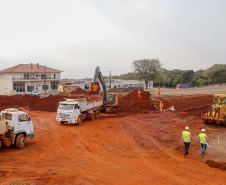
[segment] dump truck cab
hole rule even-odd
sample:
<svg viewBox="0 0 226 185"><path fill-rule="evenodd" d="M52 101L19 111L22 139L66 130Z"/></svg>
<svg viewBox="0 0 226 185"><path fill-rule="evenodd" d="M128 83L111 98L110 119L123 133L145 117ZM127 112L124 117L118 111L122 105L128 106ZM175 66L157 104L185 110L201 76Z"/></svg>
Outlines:
<svg viewBox="0 0 226 185"><path fill-rule="evenodd" d="M1 127L0 132L0 139L2 144L6 146L8 146L16 144L17 148L22 148L25 146L26 138L30 139L34 138L33 128L33 124L31 120L30 121L30 117L27 113L14 108L11 108L1 111L1 115L0 126Z"/></svg>
<svg viewBox="0 0 226 185"><path fill-rule="evenodd" d="M209 110L208 113L202 114L201 117L202 118L204 123L207 124L212 124L210 123L216 124L220 124L226 126L226 95L222 94L215 94L217 95L213 95L213 100L212 105L211 105Z"/></svg>

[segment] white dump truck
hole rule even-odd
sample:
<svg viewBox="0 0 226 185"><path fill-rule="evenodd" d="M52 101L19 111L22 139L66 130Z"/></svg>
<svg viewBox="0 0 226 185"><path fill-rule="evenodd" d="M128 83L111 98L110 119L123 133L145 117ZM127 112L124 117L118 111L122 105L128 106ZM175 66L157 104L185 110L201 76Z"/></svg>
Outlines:
<svg viewBox="0 0 226 185"><path fill-rule="evenodd" d="M26 138L30 139L34 138L33 128L33 124L31 120L30 121L30 116L25 112L20 111L17 109L13 108L9 108L2 111L1 110L0 129L0 147L3 145L9 147L10 145L14 145L18 148L20 148L20 149L24 147L26 142Z"/></svg>
<svg viewBox="0 0 226 185"><path fill-rule="evenodd" d="M65 101L59 102L57 113L56 121L60 122L62 124L66 123L71 124L78 124L80 125L84 119L90 119L92 120L96 118L99 118L100 108L103 104L103 100L93 101L87 101L87 99L86 98L83 98L79 99L66 99Z"/></svg>

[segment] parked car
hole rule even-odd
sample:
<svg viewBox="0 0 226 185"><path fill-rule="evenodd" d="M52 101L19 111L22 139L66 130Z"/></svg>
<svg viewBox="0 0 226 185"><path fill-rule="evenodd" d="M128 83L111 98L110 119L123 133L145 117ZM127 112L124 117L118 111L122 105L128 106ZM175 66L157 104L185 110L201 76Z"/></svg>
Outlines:
<svg viewBox="0 0 226 185"><path fill-rule="evenodd" d="M33 92L27 92L27 94L32 96L35 95L40 96L40 93L35 91L31 91Z"/></svg>

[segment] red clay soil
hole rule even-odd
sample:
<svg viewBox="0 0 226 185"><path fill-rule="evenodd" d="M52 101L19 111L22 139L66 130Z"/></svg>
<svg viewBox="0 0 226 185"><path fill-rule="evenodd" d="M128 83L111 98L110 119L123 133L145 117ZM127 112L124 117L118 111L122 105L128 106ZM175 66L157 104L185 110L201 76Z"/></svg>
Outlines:
<svg viewBox="0 0 226 185"><path fill-rule="evenodd" d="M157 109L153 106L155 105L159 106L159 100L155 101L150 100L150 96L149 92L142 91L141 99L138 99L138 91L134 91L130 93L122 97L119 97L119 104L122 108L122 112L131 113L148 113L148 112L156 110ZM176 98L161 99L164 105L163 109L167 109L173 106L174 106L175 110L178 111L185 111L196 109L202 107L209 107L212 103L212 96L210 95L201 95L197 96L192 96Z"/></svg>
<svg viewBox="0 0 226 185"><path fill-rule="evenodd" d="M150 98L150 94L149 92L141 91L141 99L138 99L138 92L137 90L130 93L129 93L123 97L119 97L119 104L121 107L121 112L130 113L147 113L150 111L155 109L154 107L154 103Z"/></svg>
<svg viewBox="0 0 226 185"><path fill-rule="evenodd" d="M24 149L16 149L14 146L1 148L0 171L0 184L6 185L17 184L23 184L27 185L32 184L40 185L45 184L50 184L113 185L129 184L132 185L167 184L171 185L190 184L225 184L226 180L226 173L220 168L212 168L206 160L215 160L220 161L226 158L224 154L220 155L212 149L208 148L204 157L200 156L200 145L194 141L191 144L188 157L183 158L184 146L180 143L181 133L186 125L189 125L191 130L193 139L196 140L203 124L192 124L185 119L181 119L178 112L168 112L145 114L135 114L117 118L112 118L110 114L105 114L98 119L92 120L84 120L82 124L78 126L74 125L63 125L55 121L56 112L29 111L25 110L29 114L34 125L35 138L27 143ZM221 128L208 125L207 129L210 142L214 139L214 135L225 132L226 128Z"/></svg>
<svg viewBox="0 0 226 185"><path fill-rule="evenodd" d="M90 93L86 91L81 88L76 88L76 90L71 92L71 94L79 94L88 95L89 97Z"/></svg>
<svg viewBox="0 0 226 185"><path fill-rule="evenodd" d="M211 167L214 168L218 168L223 170L224 172L226 169L226 162L217 162L213 160L207 160L206 163L207 164Z"/></svg>
<svg viewBox="0 0 226 185"><path fill-rule="evenodd" d="M209 103L209 96L194 96L187 97L176 99L163 100L166 108L173 105L179 111L154 112L143 114L146 111L154 110L153 104L160 102L153 101L146 95L141 99L136 98L137 92L133 92L123 98L119 98L119 102L122 106L122 112L129 112L123 117L121 113L113 115L110 114L101 114L100 119L90 120L84 120L81 125L63 125L55 121L56 112L46 112L49 111L56 111L56 107L57 103L65 98L71 98L86 97L90 100L100 98L100 95L92 95L84 96L83 94L63 95L50 96L45 98L40 98L37 96L0 96L0 111L3 108L16 107L14 108L25 107L21 110L28 112L34 125L35 138L27 142L25 148L17 150L14 146L1 148L0 169L0 184L6 185L11 184L34 184L38 185L47 184L83 184L92 185L97 184L110 185L129 184L134 185L159 184L225 184L226 180L225 169L225 149L220 153L216 149L209 147L206 152L206 156L200 156L200 145L198 142L198 136L202 128L206 128L211 147L212 145L217 142L218 136L225 133L226 128L213 125L204 125L201 119L197 115L205 109L199 107ZM183 143L180 143L181 133L188 124L192 135L192 140L188 157L183 158L184 148ZM192 102L197 108L187 111L184 109L189 109ZM219 146L225 147L223 137ZM130 113L142 112L142 114L130 114ZM185 106L187 102L190 106ZM180 106L176 104L180 102Z"/></svg>
<svg viewBox="0 0 226 185"><path fill-rule="evenodd" d="M91 94L79 88L72 94L50 95L51 96L41 98L37 96L22 95L6 96L0 96L0 110L7 108L14 107L23 107L29 110L38 110L42 111L55 112L57 109L57 104L61 101L65 100L65 98L71 98L75 99L82 98L86 98L88 101L100 99L103 96L100 94ZM159 105L159 101L152 101L150 98L150 93L148 92L142 91L141 98L142 99L138 99L138 91L134 91L129 93L122 97L119 97L119 104L122 108L121 112L126 113L147 113L151 111L156 111L154 105ZM162 99L164 105L163 109L167 109L174 105L176 111L186 111L197 108L202 107L207 107L211 105L212 99L210 95L201 95L197 96L193 96L177 98Z"/></svg>
<svg viewBox="0 0 226 185"><path fill-rule="evenodd" d="M181 111L190 110L196 108L210 106L212 103L212 95L199 95L195 96L188 96L176 98L161 99L164 105L163 109L167 109L171 107L171 106L175 106L174 107L176 111Z"/></svg>
<svg viewBox="0 0 226 185"><path fill-rule="evenodd" d="M88 96L83 94L77 94L79 93L75 94L55 95L49 95L48 97L44 97L40 98L39 96L19 95L9 96L0 96L0 110L7 108L23 107L29 110L36 110L52 112L56 112L57 108L57 104L61 101L63 101L67 98L77 99L81 98L85 98L89 101L93 100L100 99L100 96L98 95L91 95L89 94Z"/></svg>

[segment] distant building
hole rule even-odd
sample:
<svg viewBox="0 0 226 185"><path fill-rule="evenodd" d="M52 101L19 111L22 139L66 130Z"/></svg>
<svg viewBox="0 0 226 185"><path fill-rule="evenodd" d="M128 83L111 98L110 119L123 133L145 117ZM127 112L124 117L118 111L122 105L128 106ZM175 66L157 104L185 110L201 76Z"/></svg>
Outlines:
<svg viewBox="0 0 226 185"><path fill-rule="evenodd" d="M110 79L105 79L105 82L107 86L107 89L114 88L118 88L139 87L145 87L145 83L144 81L132 80L113 79L111 79L111 83L110 84ZM76 79L74 80L70 80L70 82L75 82L76 86L78 86L83 89L88 90L88 86L91 84L92 80L93 79ZM153 81L149 82L150 88L153 88ZM101 88L102 90L102 87L100 83Z"/></svg>
<svg viewBox="0 0 226 185"><path fill-rule="evenodd" d="M29 64L20 64L4 70L0 71L0 93L1 95L10 94L24 94L28 92L36 91L42 94L47 93L47 94L56 92L56 94L58 90L58 86L60 83L61 73L62 71L51 68L37 64L31 64L33 63Z"/></svg>

